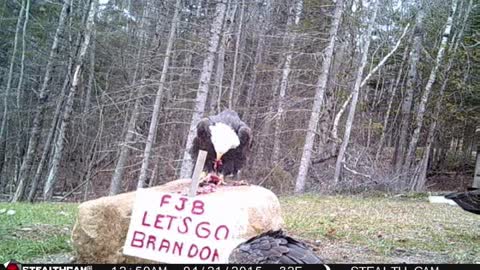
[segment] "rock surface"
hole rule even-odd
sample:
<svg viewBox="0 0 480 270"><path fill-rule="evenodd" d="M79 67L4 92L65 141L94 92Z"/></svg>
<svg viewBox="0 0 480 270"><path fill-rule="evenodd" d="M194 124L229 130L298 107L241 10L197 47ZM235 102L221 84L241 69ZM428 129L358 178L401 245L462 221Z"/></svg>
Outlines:
<svg viewBox="0 0 480 270"><path fill-rule="evenodd" d="M75 256L75 262L80 263L152 263L147 260L123 255L122 251L129 225L132 208L135 198L135 191L114 196L105 197L85 202L80 205L77 220L72 232L72 238ZM248 238L268 230L275 230L281 228L283 221L279 201L275 194L269 190L255 185L248 186L221 186L214 193L199 195L200 196L217 196L222 197L223 207L227 207L240 212L238 200L242 200L242 207L247 208L248 216L247 225L240 234L244 238ZM190 179L179 179L163 185L150 188L152 190L175 193L179 192L186 193L190 183Z"/></svg>

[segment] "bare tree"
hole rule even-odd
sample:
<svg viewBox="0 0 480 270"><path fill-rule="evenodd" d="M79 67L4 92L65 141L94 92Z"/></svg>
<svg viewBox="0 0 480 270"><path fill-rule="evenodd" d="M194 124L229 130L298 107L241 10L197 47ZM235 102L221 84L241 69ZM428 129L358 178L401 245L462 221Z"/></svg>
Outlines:
<svg viewBox="0 0 480 270"><path fill-rule="evenodd" d="M58 121L61 115L62 111L64 98L71 81L71 72L74 64L73 57L69 57L69 62L67 67L67 71L65 77L60 95L57 99L57 103L51 124L43 147L42 154L37 166L34 176L32 180L30 190L26 201L32 202L35 198L39 182L50 152L52 142L57 131ZM80 39L77 40L80 42Z"/></svg>
<svg viewBox="0 0 480 270"><path fill-rule="evenodd" d="M92 92L92 90L94 87L95 81L94 83L95 77L95 42L92 42L91 46L90 47L89 69L88 82L87 82L85 98L84 105L83 114L87 114L90 108ZM95 41L96 35L96 29L94 28L91 35L92 36L92 40Z"/></svg>
<svg viewBox="0 0 480 270"><path fill-rule="evenodd" d="M128 158L132 141L134 140L136 123L140 113L140 108L142 97L144 90L143 82L144 80L144 75L142 72L143 67L142 58L145 50L146 34L144 30L145 26L145 21L149 10L146 7L143 11L142 18L140 23L139 38L139 48L137 51L135 69L130 85L135 88L139 76L140 78L140 86L130 93L130 97L135 99L133 106L130 112L130 116L125 126L125 136L123 140L120 144L119 154L111 180L110 186L109 195L113 195L117 194L121 191L122 181L126 163Z"/></svg>
<svg viewBox="0 0 480 270"><path fill-rule="evenodd" d="M142 165L138 182L137 188L143 188L145 184L147 178L147 174L150 156L152 151L152 147L156 133L157 129L157 124L160 111L160 105L163 94L166 79L168 71L169 64L173 46L176 28L179 18L179 11L181 7L181 0L176 0L175 9L171 24L171 26L166 48L164 60L158 89L156 95L147 139L144 151Z"/></svg>
<svg viewBox="0 0 480 270"><path fill-rule="evenodd" d="M397 146L396 154L394 160L395 167L397 172L400 172L404 161L405 151L409 133L414 90L417 85L417 65L420 59L420 53L422 45L423 19L425 11L420 7L416 16L416 20L414 32L413 43L409 58L409 66L404 97L402 104L402 108L399 139Z"/></svg>
<svg viewBox="0 0 480 270"><path fill-rule="evenodd" d="M293 51L295 43L295 34L293 33L297 29L290 29L294 26L298 26L302 12L303 6L303 0L297 0L291 10L287 21L286 31L287 31L288 50L286 54L285 53L284 63L280 85L278 100L278 104L276 116L275 121L274 142L272 160L273 164L277 164L279 160L280 152L280 134L282 123L286 93L288 85L288 80L291 69L291 64L293 56Z"/></svg>
<svg viewBox="0 0 480 270"><path fill-rule="evenodd" d="M56 106L48 133L45 140L43 150L32 180L30 190L27 197L27 201L33 202L37 193L38 186L44 170L45 164L48 160L49 155L52 149L51 146L57 131L58 121L60 119L64 103L65 96L70 85L72 77L72 71L74 63L74 56L70 52L68 59L67 69L65 75L63 82L62 89L56 101ZM76 51L80 48L81 42L80 33L77 38L75 46L72 51ZM73 42L72 34L73 33L69 32L69 43L72 44ZM82 21L84 15L86 18L86 12L83 12L82 17ZM70 18L70 28L72 23L72 15Z"/></svg>
<svg viewBox="0 0 480 270"><path fill-rule="evenodd" d="M95 17L98 0L91 0L88 16L85 27L84 38L76 63L71 85L60 124L60 128L57 134L57 139L55 143L55 149L50 170L44 186L43 195L46 200L50 200L52 197L54 187L58 178L58 169L63 153L66 129L70 121L73 108L74 97L77 91L82 71L84 59L88 48L90 44L90 41L95 23Z"/></svg>
<svg viewBox="0 0 480 270"><path fill-rule="evenodd" d="M22 111L22 99L24 92L25 65L26 53L26 40L27 28L29 20L30 14L30 0L26 0L25 17L23 25L22 36L22 50L20 64L20 72L17 85L16 101L17 121L18 121L17 126L18 130L21 131L25 129L25 122L23 118ZM23 136L18 136L18 139L16 141L16 158L15 170L16 183L18 179L18 174L21 163L23 156L24 143ZM0 181L0 190L1 188L1 179ZM1 173L1 167L0 170Z"/></svg>
<svg viewBox="0 0 480 270"><path fill-rule="evenodd" d="M20 109L20 106L22 94L22 90L24 77L25 69L25 62L26 42L27 26L29 21L30 13L29 15L30 9L30 0L26 0L25 15L22 32L22 52L20 64L20 72L17 85L17 94L16 105L17 109Z"/></svg>
<svg viewBox="0 0 480 270"><path fill-rule="evenodd" d="M426 145L423 151L422 158L418 166L418 174L414 176L411 186L411 189L415 191L422 191L425 189L425 185L427 178L427 172L428 164L437 126L438 120L440 114L445 92L449 78L450 73L453 65L460 41L463 37L463 33L473 4L473 0L470 0L465 12L460 29L451 40L448 48L450 57L443 73L443 80L434 108L432 119L427 136Z"/></svg>
<svg viewBox="0 0 480 270"><path fill-rule="evenodd" d="M313 147L316 132L322 106L331 63L335 46L335 42L343 10L343 0L337 0L335 6L333 17L329 32L329 42L324 52L322 65L320 73L321 72L316 85L316 90L307 132L306 131L305 142L302 153L298 174L296 179L295 192L298 193L302 193L305 188L305 183L311 159L311 154Z"/></svg>
<svg viewBox="0 0 480 270"><path fill-rule="evenodd" d="M71 0L65 0L62 7L57 28L55 33L48 60L45 68L45 72L40 90L38 92L38 96L39 104L33 120L28 144L25 156L22 162L19 175L19 181L14 195L12 198L12 203L22 199L26 184L27 179L29 175L37 147L44 115L46 104L48 97L48 86L51 78L51 74L53 67L53 62L58 52L59 40L65 26L65 21L67 17L68 10L70 6Z"/></svg>
<svg viewBox="0 0 480 270"><path fill-rule="evenodd" d="M18 38L20 33L22 24L21 23L24 15L25 5L25 1L22 1L20 10L18 15L13 45L12 53L9 68L7 79L7 84L4 96L4 102L2 120L0 128L0 173L1 175L4 164L6 148L6 134L8 114L8 109L10 93L12 83L13 79L13 73L17 51ZM7 181L6 179L3 181Z"/></svg>
<svg viewBox="0 0 480 270"><path fill-rule="evenodd" d="M230 88L228 103L228 107L229 109L233 109L234 91L235 91L236 81L237 72L238 60L239 50L241 38L242 31L243 21L245 6L245 2L246 1L242 0L242 3L240 13L240 17L238 29L236 37L235 51L234 55L233 70Z"/></svg>
<svg viewBox="0 0 480 270"><path fill-rule="evenodd" d="M48 179L48 190L71 200L88 199L163 183L168 179L190 176L191 165L188 152L198 120L205 115L229 107L236 110L253 131L254 143L241 177L279 192L328 191L334 187L335 161L343 146L336 179L356 179L342 182L342 190L375 189L389 190L428 189L430 179L445 171L467 174L472 167L479 107L477 86L479 74L477 51L478 43L474 1L458 0L450 37L427 100L422 103L421 99L436 59L453 1L380 1L360 85L357 81L367 32L375 1L319 1L261 1L223 0L219 3L202 0L133 1L129 0L101 1L80 72L75 75L82 45L91 1L43 1L19 0L0 4L0 37L6 50L0 57L0 137L1 197L28 192L28 200L32 201ZM418 146L410 152L410 157L422 151L422 161L406 158L411 140L416 137ZM415 135L419 109L424 106L422 126ZM473 2L471 16L465 17L469 1ZM463 21L465 27L464 38L458 36ZM404 172L405 162L411 162L409 170ZM411 31L404 27L410 24L415 28ZM75 76L77 84L70 93ZM18 19L22 3L25 8ZM458 40L457 50L451 45ZM174 13L175 4L181 8Z"/></svg>
<svg viewBox="0 0 480 270"><path fill-rule="evenodd" d="M477 144L476 149L476 160L475 167L474 178L473 182L472 187L479 188L480 188L480 143L478 138L480 138L480 127L477 127L475 132L475 136L477 140L476 143Z"/></svg>
<svg viewBox="0 0 480 270"><path fill-rule="evenodd" d="M409 24L407 24L402 34L391 51L388 54L384 56L380 62L364 77L360 85L360 88L364 87L367 82L369 81L370 77L374 75L387 61L396 51L399 47L403 38L407 32L408 28L409 28ZM332 129L332 136L336 141L338 138L338 126L341 117L345 111L349 103L354 95L354 92L352 92L345 101L340 108L338 112L335 117L334 122Z"/></svg>
<svg viewBox="0 0 480 270"><path fill-rule="evenodd" d="M245 121L250 122L251 111L252 101L257 90L257 78L259 71L259 69L262 65L265 52L265 34L270 26L271 12L271 1L265 1L265 7L264 11L260 14L260 21L258 25L259 29L256 31L257 35L257 45L255 51L255 55L254 64L252 68L252 74L247 92L245 103L246 108L243 117Z"/></svg>
<svg viewBox="0 0 480 270"><path fill-rule="evenodd" d="M219 46L218 51L216 71L214 81L215 91L212 91L210 102L210 113L220 112L221 108L221 103L223 92L223 83L225 63L225 54L226 46L230 39L231 29L234 24L233 23L238 4L236 1L230 1L229 6L227 12L225 16L224 23L225 24L223 34Z"/></svg>
<svg viewBox="0 0 480 270"><path fill-rule="evenodd" d="M190 125L183 155L183 160L181 168L181 178L189 178L193 168L192 160L189 154L189 150L192 146L193 140L196 134L196 125L203 115L206 101L209 89L209 85L213 68L215 53L217 52L223 20L225 15L226 7L226 2L223 0L217 3L213 22L211 28L211 33L209 42L207 55L204 60L195 102L195 106Z"/></svg>
<svg viewBox="0 0 480 270"><path fill-rule="evenodd" d="M371 37L377 14L379 4L379 0L376 0L373 4L373 12L368 23L368 28L364 36L362 54L359 68L357 72L355 83L352 93L353 94L351 104L348 115L343 139L336 162L334 178L334 182L338 183L340 178L340 174L342 169L345 154L349 141L352 127L357 104L358 100L359 93L361 88L361 84L363 77L363 72L365 67L367 63L368 53L370 45Z"/></svg>
<svg viewBox="0 0 480 270"><path fill-rule="evenodd" d="M410 47L406 46L399 66L400 68L396 78L394 82L392 78L391 84L390 97L388 103L387 110L385 114L384 119L382 126L381 136L378 145L377 151L375 157L375 163L378 161L384 145L387 132L387 129L391 113L392 113L392 108L395 96L400 86L400 81L401 81L404 69L404 66L408 56L409 48ZM413 35L410 36L413 38Z"/></svg>
<svg viewBox="0 0 480 270"><path fill-rule="evenodd" d="M451 12L447 19L446 25L443 33L439 49L436 57L435 62L424 90L419 104L415 123L416 125L411 138L406 157L404 167L404 171L407 172L410 168L411 164L413 164L415 160L415 153L420 134L420 130L422 129L424 116L425 115L426 107L432 87L436 79L437 73L444 56L445 51L452 27L453 21L453 17L455 14L457 7L458 0L453 0L452 3Z"/></svg>
<svg viewBox="0 0 480 270"><path fill-rule="evenodd" d="M332 136L333 139L338 141L339 140L338 135L338 127L342 116L345 111L346 111L347 107L351 100L353 96L353 91L352 94L349 95L345 101L341 106L339 110L335 116L331 132Z"/></svg>

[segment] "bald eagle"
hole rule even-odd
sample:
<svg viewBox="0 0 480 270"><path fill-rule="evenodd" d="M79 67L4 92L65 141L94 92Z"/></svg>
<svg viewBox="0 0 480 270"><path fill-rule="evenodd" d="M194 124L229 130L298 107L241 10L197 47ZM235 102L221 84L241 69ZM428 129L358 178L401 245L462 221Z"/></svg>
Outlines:
<svg viewBox="0 0 480 270"><path fill-rule="evenodd" d="M321 264L323 263L322 259L303 243L288 236L281 230L269 231L254 237L247 241L241 244L233 250L229 257L229 263L236 264Z"/></svg>
<svg viewBox="0 0 480 270"><path fill-rule="evenodd" d="M445 198L450 199L454 201L464 210L475 214L479 214L480 216L480 189L476 188L469 188L467 191L463 192L458 192L452 193L445 195Z"/></svg>
<svg viewBox="0 0 480 270"><path fill-rule="evenodd" d="M252 140L251 129L243 122L235 111L231 110L225 110L220 113L201 120L197 125L197 134L193 141L193 144L190 150L191 157L196 160L200 149L201 150L207 151L206 161L204 167L204 171L210 174L210 179L217 184L223 182L224 176L236 176L237 174L244 165L246 161L247 154L250 149Z"/></svg>

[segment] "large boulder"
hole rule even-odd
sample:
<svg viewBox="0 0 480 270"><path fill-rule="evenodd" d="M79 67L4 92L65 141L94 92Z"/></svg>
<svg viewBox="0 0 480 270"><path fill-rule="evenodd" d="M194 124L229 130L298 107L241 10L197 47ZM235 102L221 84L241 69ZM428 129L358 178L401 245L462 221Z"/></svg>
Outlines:
<svg viewBox="0 0 480 270"><path fill-rule="evenodd" d="M123 255L122 250L128 230L133 205L135 198L135 191L114 196L104 197L82 203L79 207L78 217L72 233L73 246L75 251L75 261L79 263L152 263L147 260ZM242 215L247 219L245 225L239 233L241 237L246 239L265 231L279 229L283 224L280 205L277 196L269 190L255 185L247 186L220 186L215 192L199 196L216 196L221 198L223 207L227 207L233 211L244 211L246 207L248 215ZM190 184L191 180L187 179L173 181L161 186L152 187L148 189L164 192L186 193ZM245 203L239 204L239 199ZM239 209L240 204L243 209Z"/></svg>

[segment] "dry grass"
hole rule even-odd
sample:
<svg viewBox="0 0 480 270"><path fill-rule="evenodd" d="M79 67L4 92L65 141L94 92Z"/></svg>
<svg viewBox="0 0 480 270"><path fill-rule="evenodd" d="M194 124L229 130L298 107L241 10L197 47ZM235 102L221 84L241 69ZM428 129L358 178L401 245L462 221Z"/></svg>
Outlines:
<svg viewBox="0 0 480 270"><path fill-rule="evenodd" d="M326 256L328 260L336 262L433 262L437 263L442 262L480 262L480 216L465 212L458 207L440 204L431 204L425 198L359 197L331 196L319 196L307 195L299 197L286 197L281 200L288 231L303 238L316 242L320 253ZM335 248L339 251L337 255Z"/></svg>

